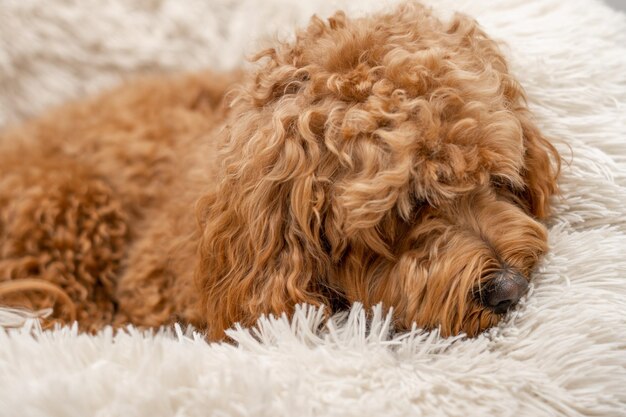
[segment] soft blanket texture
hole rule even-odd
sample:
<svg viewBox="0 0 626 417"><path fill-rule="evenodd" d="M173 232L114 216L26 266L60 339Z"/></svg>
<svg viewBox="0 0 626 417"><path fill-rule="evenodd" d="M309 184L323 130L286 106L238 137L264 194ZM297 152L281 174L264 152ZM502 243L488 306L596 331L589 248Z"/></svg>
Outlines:
<svg viewBox="0 0 626 417"><path fill-rule="evenodd" d="M166 415L273 416L346 415L509 416L618 416L626 413L626 17L593 0L543 0L457 1L432 1L443 16L456 9L475 16L491 36L503 40L514 72L526 87L531 105L544 132L555 140L566 161L561 181L562 195L550 226L551 251L533 281L529 295L498 327L475 339L441 339L436 332L393 335L384 313L379 310L369 324L359 305L324 326L319 310L301 308L291 323L284 319L262 320L258 330L235 329L229 334L239 345L206 344L200 335L179 329L146 334L133 329L114 335L108 330L94 336L79 335L74 327L42 333L31 319L18 330L0 330L0 416L157 416ZM243 54L257 49L256 37L277 31L284 37L315 12L325 16L338 7L358 14L385 6L380 1L194 0L4 0L0 2L0 126L37 114L43 108L102 88L130 76L148 72L197 69L205 66L227 68L241 63ZM0 326L23 320L25 313L0 310Z"/></svg>

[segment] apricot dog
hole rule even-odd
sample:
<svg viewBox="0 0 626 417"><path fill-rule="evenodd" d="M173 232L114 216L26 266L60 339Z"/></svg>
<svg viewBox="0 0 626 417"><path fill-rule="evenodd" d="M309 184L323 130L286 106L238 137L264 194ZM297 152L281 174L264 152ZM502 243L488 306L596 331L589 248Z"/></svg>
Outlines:
<svg viewBox="0 0 626 417"><path fill-rule="evenodd" d="M532 122L521 86L510 74L497 44L471 19L458 14L445 24L420 4L409 3L390 13L352 20L339 12L325 22L315 16L291 43L280 43L257 54L258 66L247 74L201 74L140 80L86 102L71 104L2 134L0 154L0 293L4 304L39 308L57 301L56 316L65 322L75 317L84 330L93 330L107 324L157 326L178 321L205 329L210 339L220 339L234 322L252 325L260 314L291 312L297 303L325 305L332 311L356 301L393 307L397 328L440 328L444 336L464 331L471 336L494 324L525 292L534 267L547 249L546 230L539 221L549 215L549 197L557 191L558 154Z"/></svg>

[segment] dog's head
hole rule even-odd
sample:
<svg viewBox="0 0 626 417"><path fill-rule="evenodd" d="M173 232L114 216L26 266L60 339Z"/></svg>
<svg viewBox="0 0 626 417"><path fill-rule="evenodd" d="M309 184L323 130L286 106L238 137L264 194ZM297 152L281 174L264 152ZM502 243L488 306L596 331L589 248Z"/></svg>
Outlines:
<svg viewBox="0 0 626 417"><path fill-rule="evenodd" d="M259 53L261 64L235 98L230 120L225 130L223 178L216 191L205 198L199 208L204 231L198 275L210 323L217 321L218 328L239 320L249 324L258 314L288 312L295 302L332 304L336 300L393 306L400 326L440 327L445 335L464 331L473 335L491 324L524 294L531 272L546 249L546 231L538 221L549 213L548 199L555 191L559 156L531 122L520 85L513 79L497 46L470 18L458 15L445 25L418 4L406 4L391 14L351 20L339 12L326 22L316 18L290 42Z"/></svg>

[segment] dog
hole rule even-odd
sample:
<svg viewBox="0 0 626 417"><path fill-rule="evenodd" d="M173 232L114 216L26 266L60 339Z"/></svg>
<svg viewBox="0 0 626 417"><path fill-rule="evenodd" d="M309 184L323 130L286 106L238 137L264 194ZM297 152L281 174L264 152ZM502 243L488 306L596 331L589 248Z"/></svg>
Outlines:
<svg viewBox="0 0 626 417"><path fill-rule="evenodd" d="M406 3L390 12L350 20L342 11L325 20L316 17L289 42L279 42L255 55L256 66L253 70L144 78L87 101L68 104L26 124L4 131L0 144L0 292L3 304L40 308L56 303L55 318L65 322L76 319L83 330L93 331L110 324L150 327L182 322L205 330L209 339L220 340L235 322L250 327L260 315L290 313L298 303L327 307L329 313L355 303L392 307L396 329L438 329L445 337L463 332L473 337L492 325L523 296L536 266L548 249L544 220L550 214L550 198L558 192L559 154L533 122L521 85L514 79L498 46L471 18L458 14L445 23L419 3Z"/></svg>

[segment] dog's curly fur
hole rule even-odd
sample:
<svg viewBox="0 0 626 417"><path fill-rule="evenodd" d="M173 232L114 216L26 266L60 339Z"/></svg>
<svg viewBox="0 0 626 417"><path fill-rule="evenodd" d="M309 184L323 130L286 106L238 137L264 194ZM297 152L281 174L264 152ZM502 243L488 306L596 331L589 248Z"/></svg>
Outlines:
<svg viewBox="0 0 626 417"><path fill-rule="evenodd" d="M78 322L87 330L109 323L157 326L177 320L207 329L210 338L219 339L234 322L251 325L260 314L290 312L297 302L338 307L356 301L393 307L398 327L440 328L444 335L465 331L472 336L497 322L499 315L481 303L481 289L502 274L516 274L528 279L547 247L545 228L538 222L549 214L549 197L556 192L559 156L531 120L521 86L510 74L498 46L469 18L458 14L444 24L419 4L409 3L390 13L352 20L339 12L325 22L317 17L291 41L258 53L256 69L247 74L200 74L179 78L153 78L127 85L91 101L69 105L3 135L0 156L0 279L6 284L22 278L37 277L60 286L76 304ZM13 291L3 301L37 307L52 302L38 291Z"/></svg>

